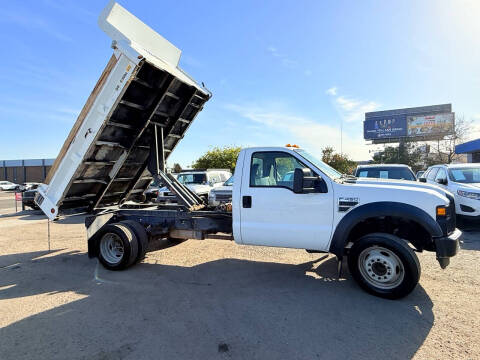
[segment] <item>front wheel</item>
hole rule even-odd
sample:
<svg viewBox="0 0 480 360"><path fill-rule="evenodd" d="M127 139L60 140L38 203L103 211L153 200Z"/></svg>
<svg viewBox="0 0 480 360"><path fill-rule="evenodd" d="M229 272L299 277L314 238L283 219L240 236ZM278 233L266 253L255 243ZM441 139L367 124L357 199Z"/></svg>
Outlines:
<svg viewBox="0 0 480 360"><path fill-rule="evenodd" d="M355 241L349 252L348 259L348 264L351 275L363 289L372 294L381 297L391 299L396 299L401 298L409 294L415 287L419 280L421 272L420 264L416 255L406 242L394 235L382 233L369 234Z"/></svg>

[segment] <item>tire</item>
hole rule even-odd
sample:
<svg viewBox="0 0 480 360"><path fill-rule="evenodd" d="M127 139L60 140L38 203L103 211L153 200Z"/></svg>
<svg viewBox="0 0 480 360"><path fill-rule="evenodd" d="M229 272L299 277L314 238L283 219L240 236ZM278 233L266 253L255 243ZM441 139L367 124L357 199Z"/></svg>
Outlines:
<svg viewBox="0 0 480 360"><path fill-rule="evenodd" d="M138 241L138 254L135 262L139 262L143 260L148 250L148 243L149 243L147 231L146 231L145 227L138 222L133 220L125 220L119 223L124 224L130 228L134 233Z"/></svg>
<svg viewBox="0 0 480 360"><path fill-rule="evenodd" d="M110 270L122 270L128 267L134 263L138 255L138 241L136 235L127 225L119 223L115 224L111 224L105 225L101 231L98 242L98 257L103 266Z"/></svg>
<svg viewBox="0 0 480 360"><path fill-rule="evenodd" d="M373 233L362 237L353 243L348 256L348 265L351 275L362 288L371 294L384 298L391 299L399 299L409 294L417 286L421 272L421 268L417 256L405 241L394 235L383 233Z"/></svg>

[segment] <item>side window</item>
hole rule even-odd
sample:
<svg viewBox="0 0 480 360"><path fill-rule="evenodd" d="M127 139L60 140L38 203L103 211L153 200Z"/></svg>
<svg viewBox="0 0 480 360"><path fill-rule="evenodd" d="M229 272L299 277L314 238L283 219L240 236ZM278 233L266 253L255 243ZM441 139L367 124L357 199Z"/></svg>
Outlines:
<svg viewBox="0 0 480 360"><path fill-rule="evenodd" d="M360 171L359 175L357 176L360 177L368 177L368 171Z"/></svg>
<svg viewBox="0 0 480 360"><path fill-rule="evenodd" d="M446 180L447 178L446 172L443 168L439 168L438 172L435 178L435 181L437 181L441 179Z"/></svg>
<svg viewBox="0 0 480 360"><path fill-rule="evenodd" d="M286 187L293 190L293 173L296 168L305 168L306 166L301 163L294 157L287 153L281 152L257 152L252 155L252 158L250 172L250 186L257 187Z"/></svg>
<svg viewBox="0 0 480 360"><path fill-rule="evenodd" d="M435 178L438 171L438 168L433 168L428 172L427 177L427 179L433 181Z"/></svg>

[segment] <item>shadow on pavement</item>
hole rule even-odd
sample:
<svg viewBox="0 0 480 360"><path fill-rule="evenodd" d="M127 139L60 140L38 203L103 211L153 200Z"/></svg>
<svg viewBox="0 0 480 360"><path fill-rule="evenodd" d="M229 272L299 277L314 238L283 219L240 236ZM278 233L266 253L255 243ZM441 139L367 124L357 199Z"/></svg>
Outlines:
<svg viewBox="0 0 480 360"><path fill-rule="evenodd" d="M18 217L18 220L30 221L33 220L48 220L41 210L27 210L25 211L21 211L17 213L1 215L0 214L0 218ZM86 214L82 213L83 214L67 215L63 215L53 221L53 223L58 224L77 224L84 223L85 218Z"/></svg>
<svg viewBox="0 0 480 360"><path fill-rule="evenodd" d="M222 259L188 267L142 263L124 272L110 272L99 266L96 259L88 259L87 254L70 252L41 257L45 252L0 256L0 300L21 298L41 294L56 294L71 291L86 296L31 316L0 329L0 345L3 359L41 358L56 359L126 359L163 358L207 359L227 357L237 359L311 359L315 358L358 359L387 358L400 359L411 358L426 338L433 324L432 302L420 285L405 299L394 301L383 300L364 293L352 280L336 280L336 263L333 258L321 262L317 260L297 265L229 259Z"/></svg>
<svg viewBox="0 0 480 360"><path fill-rule="evenodd" d="M457 220L457 227L463 232L462 236L462 240L459 246L464 250L475 250L480 251L480 223L476 220L460 219L462 220Z"/></svg>

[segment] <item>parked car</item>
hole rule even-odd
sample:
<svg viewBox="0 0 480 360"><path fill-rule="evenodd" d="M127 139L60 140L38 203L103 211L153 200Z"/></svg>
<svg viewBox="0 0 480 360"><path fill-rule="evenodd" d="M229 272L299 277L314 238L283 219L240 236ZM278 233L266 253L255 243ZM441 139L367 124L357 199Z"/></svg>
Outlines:
<svg viewBox="0 0 480 360"><path fill-rule="evenodd" d="M210 192L208 198L208 202L210 206L218 206L223 203L228 203L232 201L232 197L234 177L232 176L221 186L213 188Z"/></svg>
<svg viewBox="0 0 480 360"><path fill-rule="evenodd" d="M405 180L416 181L417 179L414 173L409 166L402 164L375 164L371 165L358 165L354 176L358 177L379 178L392 179Z"/></svg>
<svg viewBox="0 0 480 360"><path fill-rule="evenodd" d="M420 170L422 171L417 171L416 176L417 180L419 180L425 172L424 170Z"/></svg>
<svg viewBox="0 0 480 360"><path fill-rule="evenodd" d="M37 189L40 184L41 186L41 183L35 182L28 182L23 184L23 190L30 190Z"/></svg>
<svg viewBox="0 0 480 360"><path fill-rule="evenodd" d="M480 218L480 164L446 164L444 165L437 165L429 167L420 179L420 181L437 185L449 191L454 195L455 201L455 206L456 214L462 217L471 218Z"/></svg>
<svg viewBox="0 0 480 360"><path fill-rule="evenodd" d="M18 184L13 183L9 181L0 181L0 191L15 190L21 190L22 188L22 186Z"/></svg>
<svg viewBox="0 0 480 360"><path fill-rule="evenodd" d="M27 183L26 186L25 185L26 191L25 189L22 193L22 202L24 207L31 207L29 208L36 210L40 208L35 204L34 200L38 190L37 190L40 185L42 185L41 183ZM27 184L29 184L28 188L27 188Z"/></svg>
<svg viewBox="0 0 480 360"><path fill-rule="evenodd" d="M177 175L177 180L201 197L208 201L208 197L210 190L216 187L222 186L224 182L232 176L231 171L224 169L208 169L204 170L184 170ZM175 202L177 197L166 187L159 189L159 194L157 198L157 202Z"/></svg>
<svg viewBox="0 0 480 360"><path fill-rule="evenodd" d="M157 197L158 199L159 191L162 187L163 189L163 184L159 184L154 181L152 181L150 185L148 187L144 192L144 202L151 202L156 201Z"/></svg>

